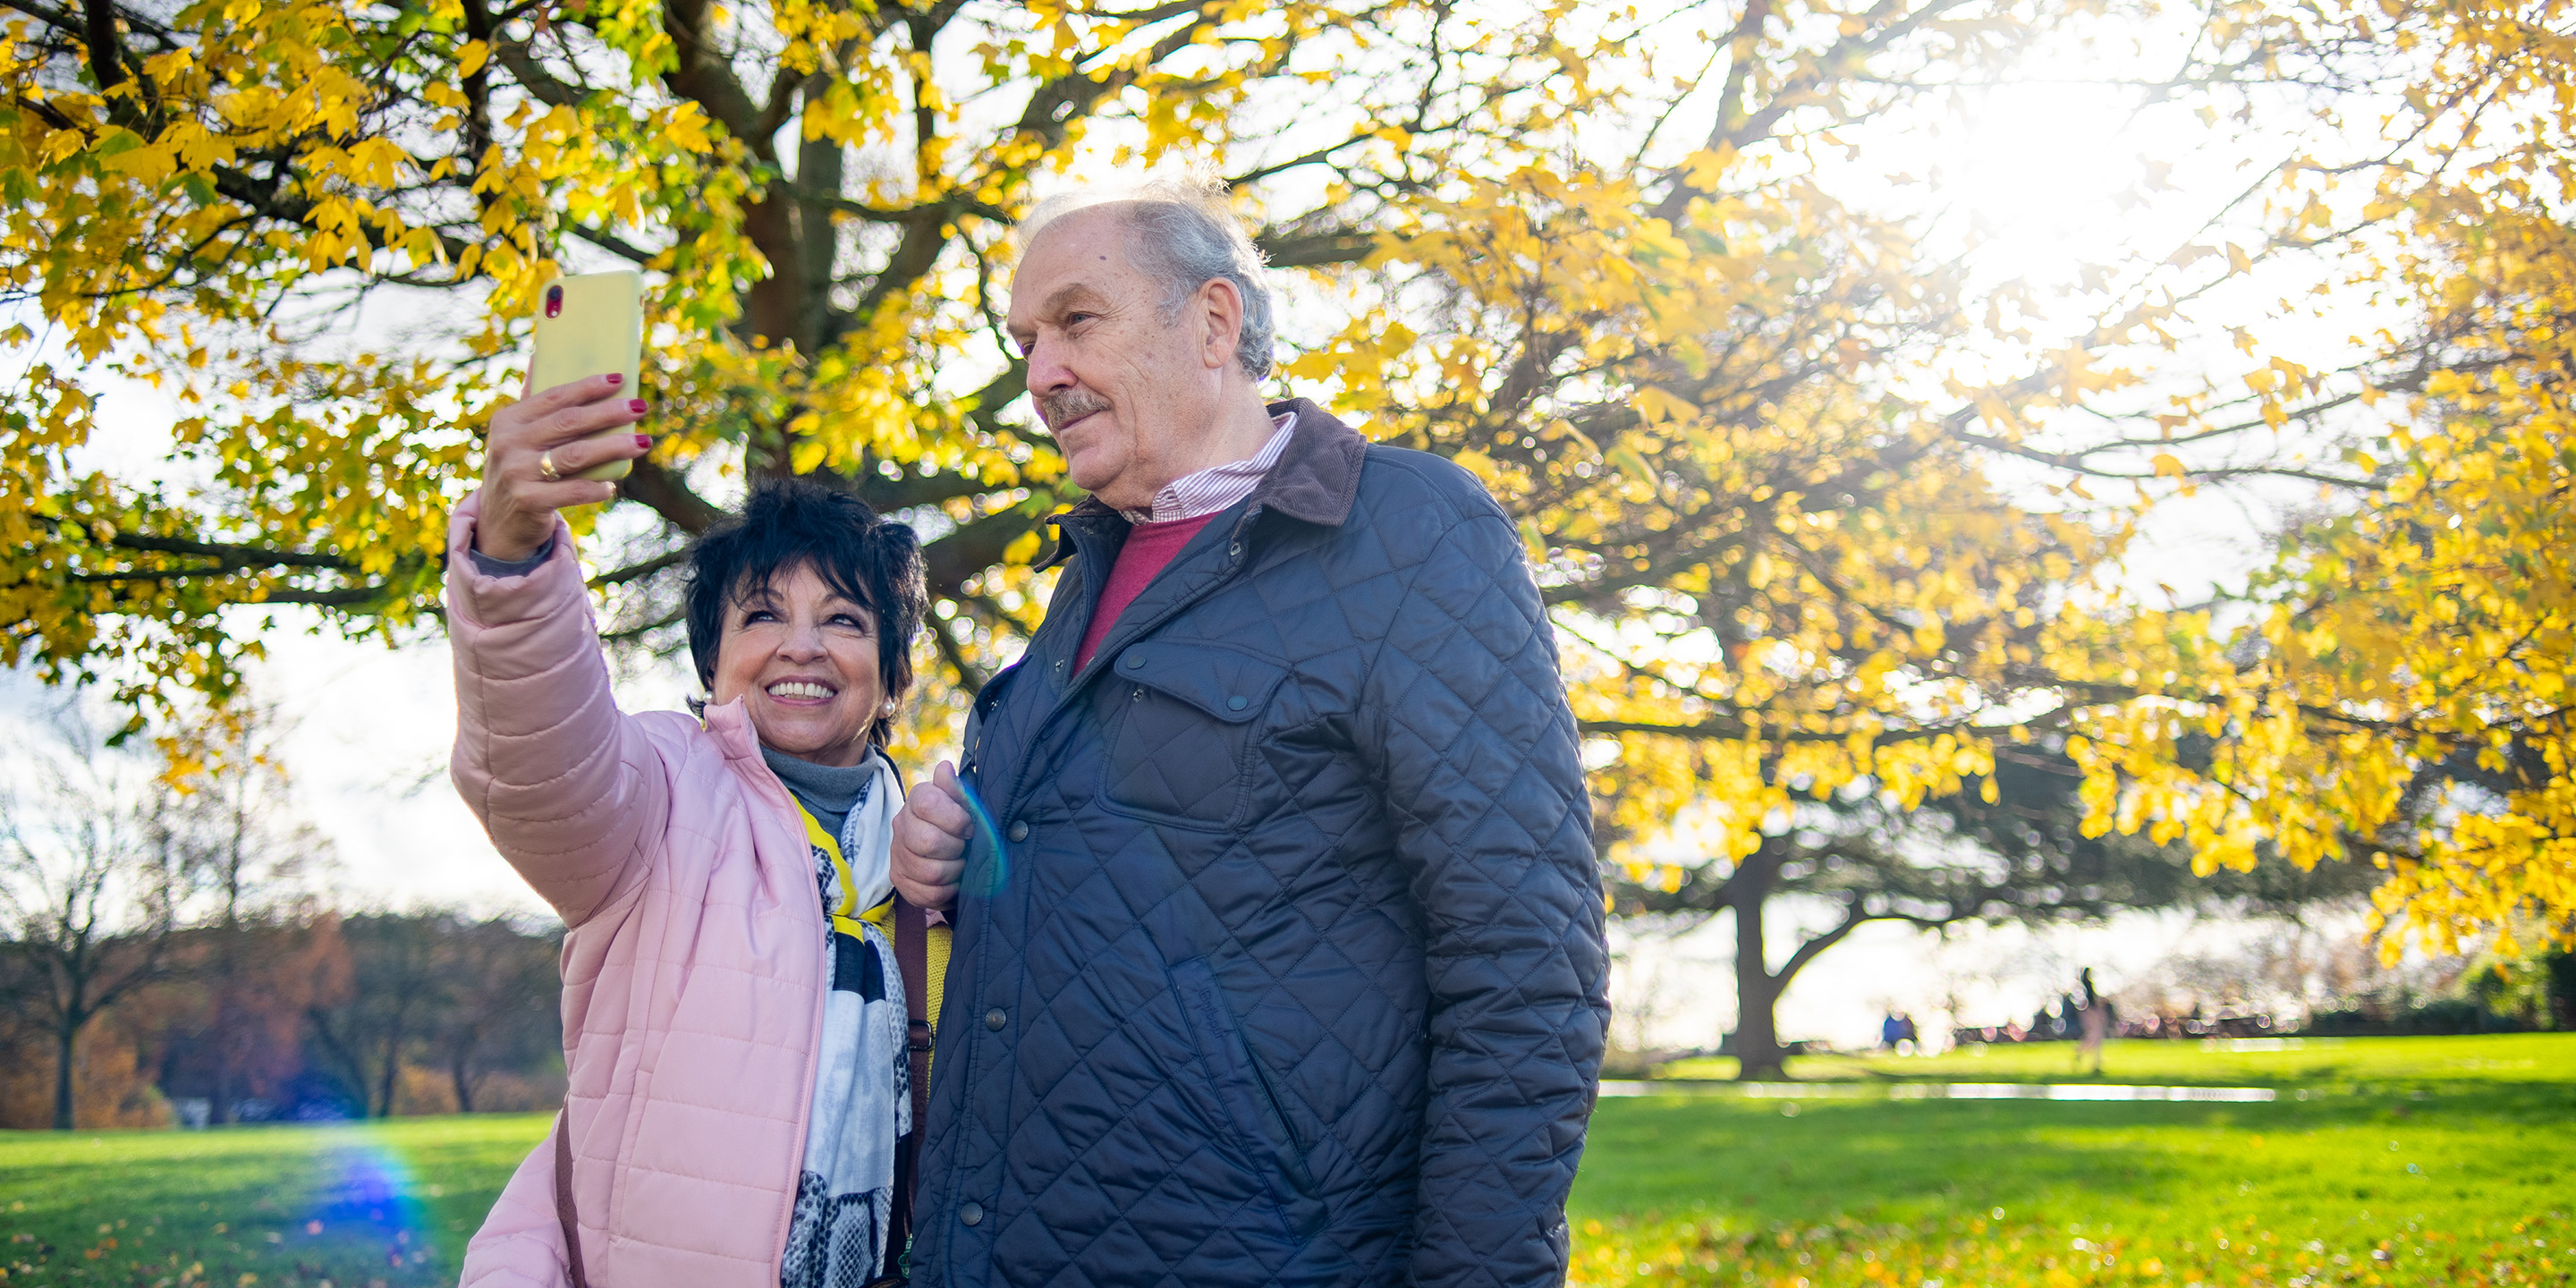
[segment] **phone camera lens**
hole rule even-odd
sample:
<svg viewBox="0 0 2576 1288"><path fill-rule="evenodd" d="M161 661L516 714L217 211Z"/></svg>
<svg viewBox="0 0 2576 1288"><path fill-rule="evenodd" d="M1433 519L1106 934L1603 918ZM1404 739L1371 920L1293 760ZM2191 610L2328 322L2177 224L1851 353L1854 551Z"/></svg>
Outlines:
<svg viewBox="0 0 2576 1288"><path fill-rule="evenodd" d="M553 285L548 287L545 298L545 316L551 319L559 316L562 308L563 290L560 285Z"/></svg>

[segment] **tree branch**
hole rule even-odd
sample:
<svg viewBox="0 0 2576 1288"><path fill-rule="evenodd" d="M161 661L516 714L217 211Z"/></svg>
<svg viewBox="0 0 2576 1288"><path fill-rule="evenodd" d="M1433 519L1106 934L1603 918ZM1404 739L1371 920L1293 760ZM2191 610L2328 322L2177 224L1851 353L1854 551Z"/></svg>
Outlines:
<svg viewBox="0 0 2576 1288"><path fill-rule="evenodd" d="M600 588L632 582L677 565L689 559L689 551L684 547L644 561L597 575L586 584L593 588Z"/></svg>
<svg viewBox="0 0 2576 1288"><path fill-rule="evenodd" d="M1865 912L1863 896L1856 891L1847 899L1845 917L1837 926L1802 942L1777 972L1766 972L1777 987L1784 990L1795 975L1816 958L1846 938L1863 924L1875 919Z"/></svg>
<svg viewBox="0 0 2576 1288"><path fill-rule="evenodd" d="M1356 263L1368 258L1384 241L1376 234L1344 229L1306 233L1266 230L1253 241L1263 253L1266 263L1272 267L1321 267Z"/></svg>
<svg viewBox="0 0 2576 1288"><path fill-rule="evenodd" d="M1033 517L1016 508L978 518L927 544L923 551L928 588L933 597L961 598L964 582L1000 561L1004 550L1018 537L1045 522L1045 517Z"/></svg>
<svg viewBox="0 0 2576 1288"><path fill-rule="evenodd" d="M118 33L118 15L113 0L84 0L85 22L83 35L91 71L100 92L105 95L128 78Z"/></svg>
<svg viewBox="0 0 2576 1288"><path fill-rule="evenodd" d="M664 28L675 44L676 59L664 78L673 91L701 105L719 123L761 158L770 159L770 140L760 129L762 110L749 98L717 44L713 6L706 0L667 0L664 6Z"/></svg>
<svg viewBox="0 0 2576 1288"><path fill-rule="evenodd" d="M264 567L300 567L352 572L358 568L355 562L341 557L271 549L262 547L193 541L179 538L119 532L107 543L117 548L146 552L187 555L222 560L222 568L199 570L203 572L228 571Z"/></svg>
<svg viewBox="0 0 2576 1288"><path fill-rule="evenodd" d="M578 105L584 96L583 89L555 79L530 54L531 42L500 41L493 42L493 57L509 71L514 81L533 98L550 106L569 107Z"/></svg>
<svg viewBox="0 0 2576 1288"><path fill-rule="evenodd" d="M680 530L693 536L702 533L723 517L723 511L696 495L680 476L658 463L639 459L633 463L632 470L618 485L622 495L647 506Z"/></svg>
<svg viewBox="0 0 2576 1288"><path fill-rule="evenodd" d="M928 615L927 622L939 653L952 669L970 700L978 696L989 679L969 660L962 643L950 632L951 621Z"/></svg>

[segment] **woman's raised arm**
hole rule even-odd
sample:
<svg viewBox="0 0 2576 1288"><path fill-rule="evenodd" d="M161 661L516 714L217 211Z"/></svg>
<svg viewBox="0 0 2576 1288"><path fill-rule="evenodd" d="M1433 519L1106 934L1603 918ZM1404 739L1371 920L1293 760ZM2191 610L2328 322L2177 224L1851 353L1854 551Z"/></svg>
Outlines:
<svg viewBox="0 0 2576 1288"><path fill-rule="evenodd" d="M559 508L610 500L615 485L571 476L602 463L641 456L650 443L644 435L601 433L642 419L647 404L625 396L617 377L603 375L548 389L498 412L493 419L481 488L450 519L446 593L460 717L451 776L501 853L572 926L636 886L650 842L660 835L668 807L667 783L649 739L616 710L587 592Z"/></svg>

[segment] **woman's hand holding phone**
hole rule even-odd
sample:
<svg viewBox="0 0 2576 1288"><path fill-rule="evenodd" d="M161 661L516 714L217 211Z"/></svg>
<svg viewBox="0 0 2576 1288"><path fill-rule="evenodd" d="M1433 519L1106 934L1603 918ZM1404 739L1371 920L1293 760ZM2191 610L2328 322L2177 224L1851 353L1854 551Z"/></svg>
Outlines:
<svg viewBox="0 0 2576 1288"><path fill-rule="evenodd" d="M502 561L520 561L532 556L554 531L554 513L562 508L607 502L616 496L616 484L576 477L596 466L639 458L651 449L649 435L603 433L642 421L649 409L644 399L631 397L622 374L591 376L545 389L497 411L491 422L480 489L481 511L473 546L483 554Z"/></svg>

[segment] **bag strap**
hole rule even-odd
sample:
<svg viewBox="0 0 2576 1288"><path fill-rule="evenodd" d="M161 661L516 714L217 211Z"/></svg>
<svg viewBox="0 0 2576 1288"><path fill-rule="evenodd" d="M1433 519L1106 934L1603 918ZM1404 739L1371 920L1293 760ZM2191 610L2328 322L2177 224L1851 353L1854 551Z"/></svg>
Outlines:
<svg viewBox="0 0 2576 1288"><path fill-rule="evenodd" d="M930 988L928 964L928 930L925 912L898 896L895 909L895 952L905 994L913 1134L918 1140L926 1124L929 1072L933 1047L933 1022L927 1011Z"/></svg>
<svg viewBox="0 0 2576 1288"><path fill-rule="evenodd" d="M573 1157L569 1139L568 1108L558 1116L555 1132L554 1184L557 1213L563 1234L572 1288L590 1288L585 1271L574 1202L572 1181Z"/></svg>
<svg viewBox="0 0 2576 1288"><path fill-rule="evenodd" d="M887 1288L905 1283L905 1255L908 1250L926 1117L933 1028L928 1015L928 957L925 912L897 895L893 912L893 943L907 1008L908 1083L912 1129L898 1142L886 1258L880 1277L866 1288Z"/></svg>

